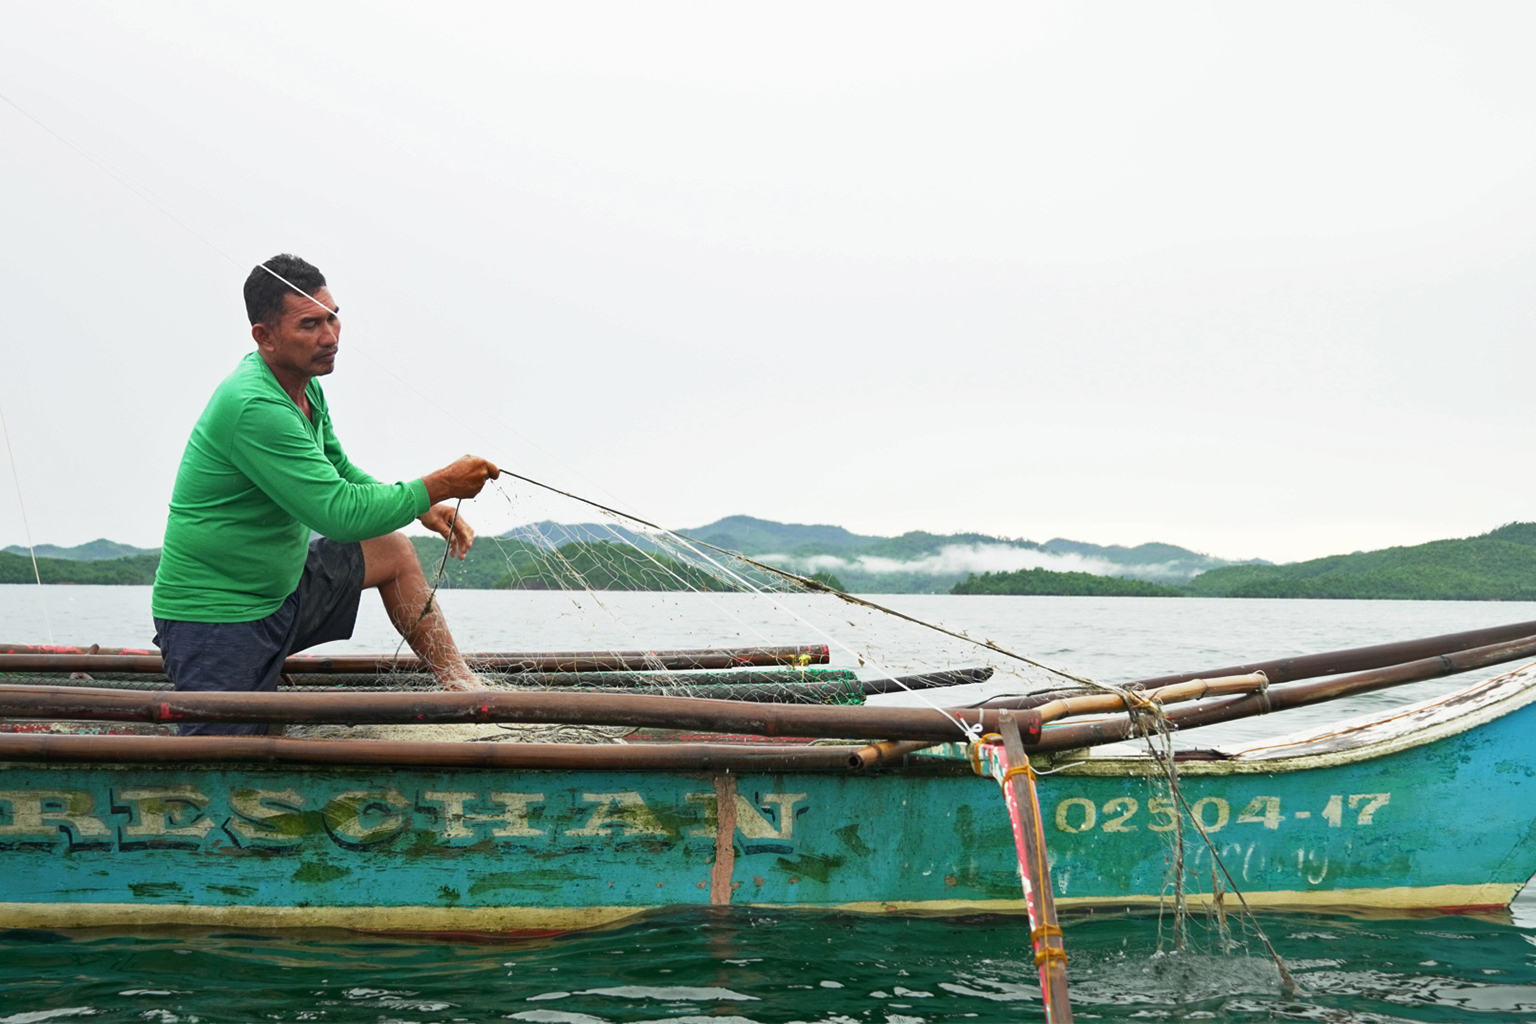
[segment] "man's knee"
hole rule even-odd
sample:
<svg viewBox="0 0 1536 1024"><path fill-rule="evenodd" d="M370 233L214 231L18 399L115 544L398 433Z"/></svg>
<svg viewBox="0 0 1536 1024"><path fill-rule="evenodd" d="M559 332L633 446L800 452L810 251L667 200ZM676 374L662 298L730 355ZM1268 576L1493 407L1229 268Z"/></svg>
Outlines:
<svg viewBox="0 0 1536 1024"><path fill-rule="evenodd" d="M409 575L421 573L420 564L414 546L405 534L399 531L362 542L365 569L364 588L376 587Z"/></svg>

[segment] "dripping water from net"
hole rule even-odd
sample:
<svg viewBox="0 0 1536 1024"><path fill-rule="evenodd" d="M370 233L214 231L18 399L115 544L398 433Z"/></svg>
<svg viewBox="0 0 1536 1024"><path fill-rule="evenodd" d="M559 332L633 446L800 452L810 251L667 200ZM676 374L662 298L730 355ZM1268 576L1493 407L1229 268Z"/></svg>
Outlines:
<svg viewBox="0 0 1536 1024"><path fill-rule="evenodd" d="M1148 701L1137 701L1127 693L1127 704L1138 732L1144 737L1148 755L1157 770L1157 777L1166 790L1165 806L1170 806L1173 825L1169 832L1173 850L1170 858L1173 894L1173 956L1188 957L1191 948L1186 846L1184 830L1186 819L1196 832L1211 860L1212 897L1210 911L1215 921L1217 951L1226 956L1243 947L1233 937L1224 899L1229 892L1239 901L1242 921L1262 946L1276 970L1282 994L1288 998L1305 995L1288 966L1265 932L1203 823L1183 794L1170 724L1161 707ZM1160 944L1163 903L1159 902L1159 947L1154 957L1166 956Z"/></svg>

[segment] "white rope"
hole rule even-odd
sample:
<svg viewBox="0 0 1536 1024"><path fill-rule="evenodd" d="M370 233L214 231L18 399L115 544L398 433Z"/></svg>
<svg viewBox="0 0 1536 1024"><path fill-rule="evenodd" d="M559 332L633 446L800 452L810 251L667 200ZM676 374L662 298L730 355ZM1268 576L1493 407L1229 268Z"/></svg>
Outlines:
<svg viewBox="0 0 1536 1024"><path fill-rule="evenodd" d="M236 267L242 266L234 257L187 223L172 210L170 206L149 190L94 156L69 138L53 128L4 94L0 94L0 99L10 106L136 195Z"/></svg>
<svg viewBox="0 0 1536 1024"><path fill-rule="evenodd" d="M34 577L39 588L39 604L42 610L50 645L55 642L47 607L48 603L46 591L40 577L35 547L31 533L16 462L7 425L2 406L0 406L0 431L3 435L9 460L26 539L34 572Z"/></svg>

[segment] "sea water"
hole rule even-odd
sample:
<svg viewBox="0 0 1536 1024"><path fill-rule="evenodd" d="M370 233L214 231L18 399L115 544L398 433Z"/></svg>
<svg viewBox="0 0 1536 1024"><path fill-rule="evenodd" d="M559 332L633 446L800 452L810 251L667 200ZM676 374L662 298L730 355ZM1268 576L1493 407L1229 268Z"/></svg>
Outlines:
<svg viewBox="0 0 1536 1024"><path fill-rule="evenodd" d="M1022 918L907 919L734 910L661 913L616 929L519 942L382 939L336 934L195 930L0 933L0 1024L52 1021L537 1021L561 1024L655 1021L767 1024L785 1022L1027 1021L1041 1019L1027 924ZM1064 921L1077 1019L1367 1022L1536 1020L1536 904L1520 899L1510 915L1365 917L1268 913L1257 919L1303 989L1285 994L1251 924L1235 918L1226 944L1215 922L1196 917L1191 950L1174 952L1170 919L1155 913L1071 915ZM898 596L879 600L1063 668L1111 681L1536 619L1532 604ZM879 665L903 671L968 662L964 642L870 617L823 599L793 599L786 608L743 595L687 595L449 592L440 597L466 650L683 647L712 644L830 642L836 664ZM0 586L0 641L147 646L151 636L147 588ZM1187 742L1234 743L1448 690L1476 677L1460 677L1188 734ZM395 641L381 613L368 600L355 638L330 650L393 650ZM1003 690L1019 681L1003 676L980 690Z"/></svg>

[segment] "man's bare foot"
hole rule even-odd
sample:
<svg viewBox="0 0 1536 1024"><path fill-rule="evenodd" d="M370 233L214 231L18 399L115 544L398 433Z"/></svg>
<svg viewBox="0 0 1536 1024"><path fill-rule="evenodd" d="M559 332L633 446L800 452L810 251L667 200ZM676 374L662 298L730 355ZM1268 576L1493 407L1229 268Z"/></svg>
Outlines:
<svg viewBox="0 0 1536 1024"><path fill-rule="evenodd" d="M478 675L472 673L467 676L457 677L442 680L441 685L445 690L460 691L470 691L487 690L492 688L490 683Z"/></svg>

